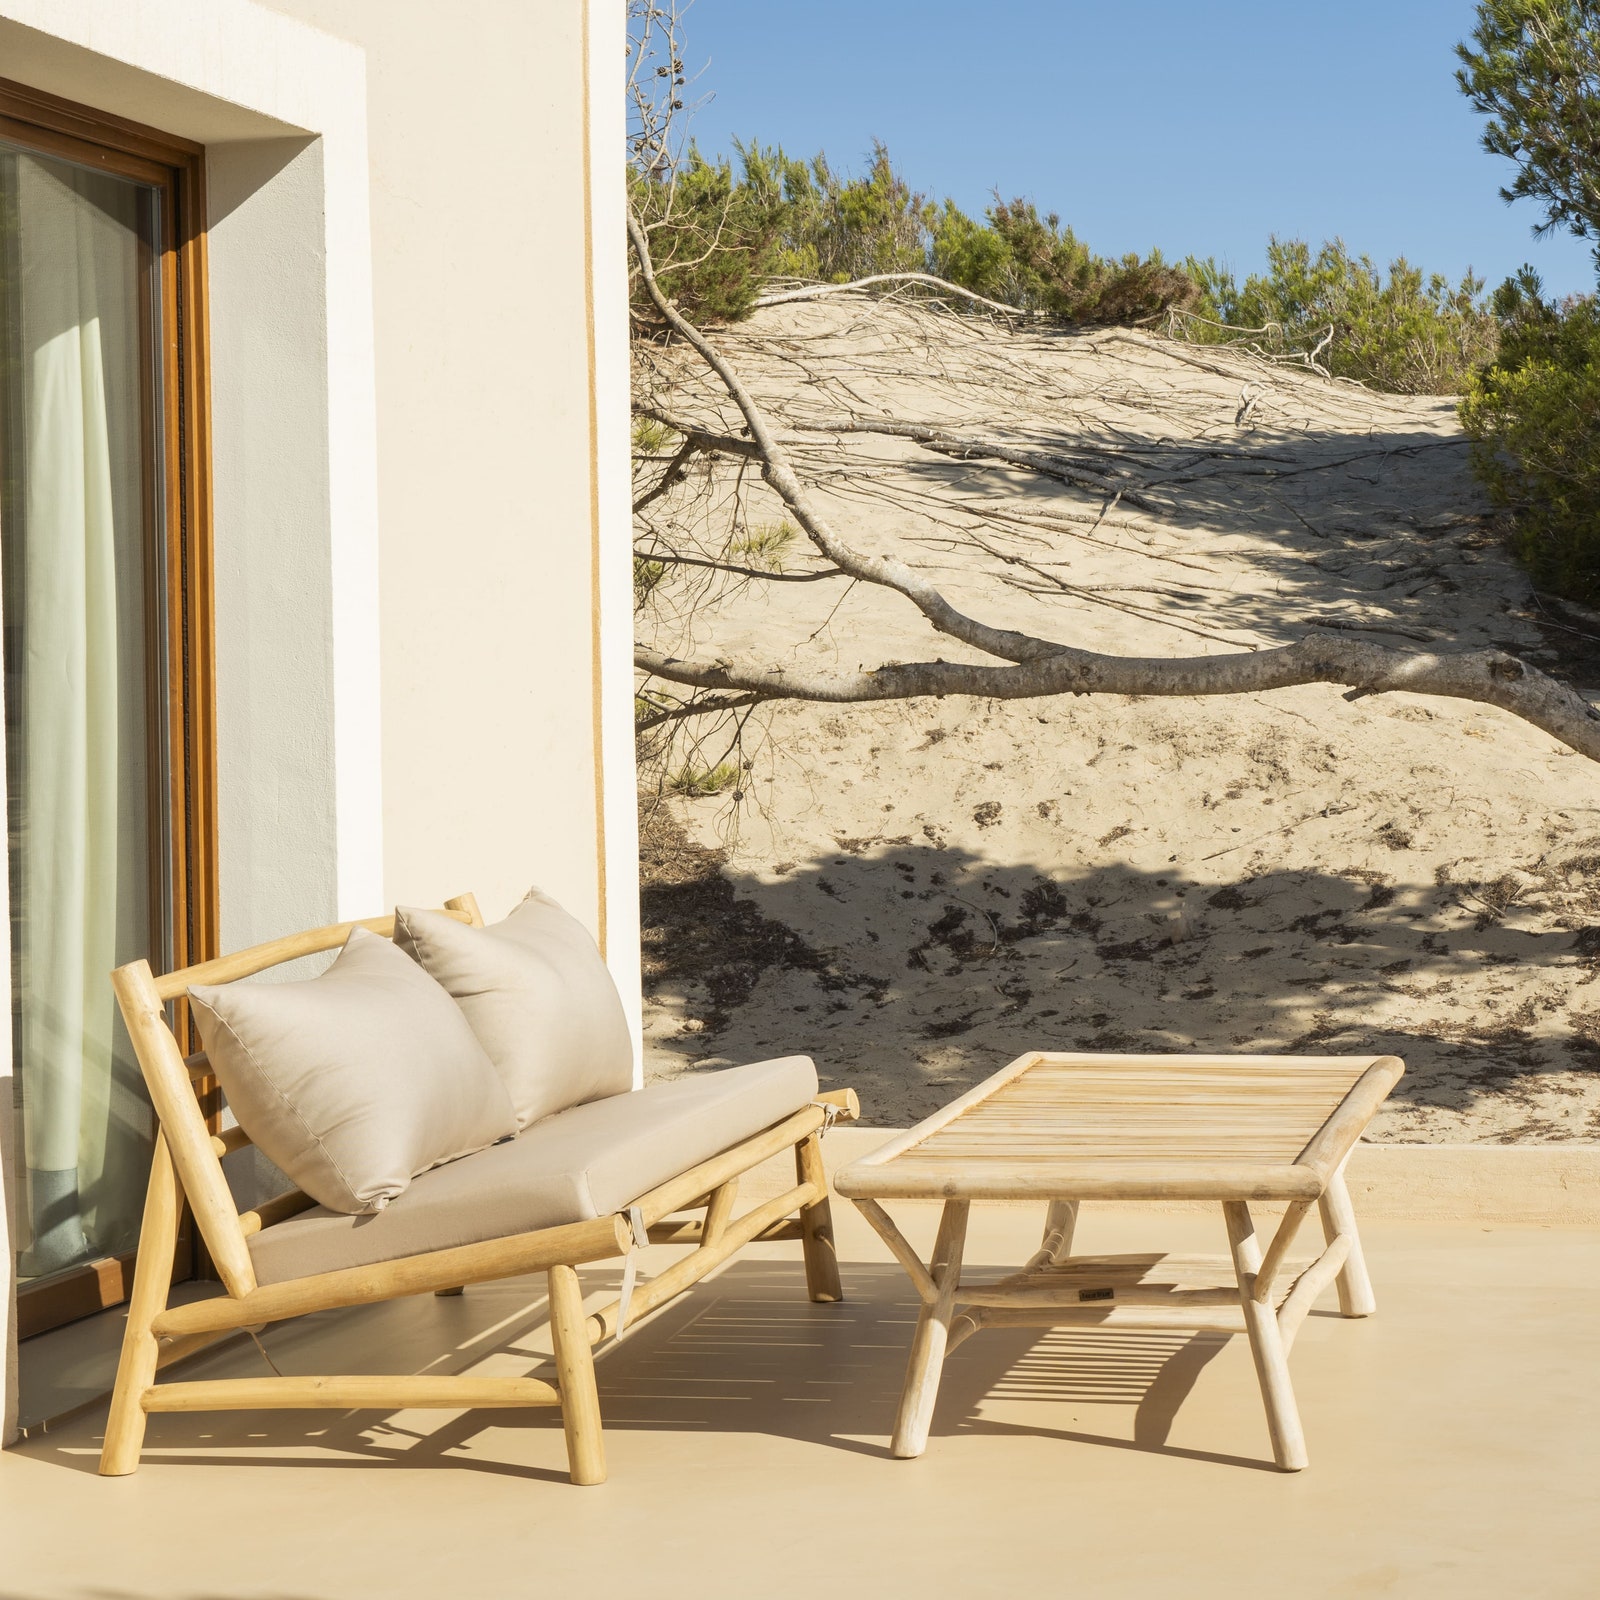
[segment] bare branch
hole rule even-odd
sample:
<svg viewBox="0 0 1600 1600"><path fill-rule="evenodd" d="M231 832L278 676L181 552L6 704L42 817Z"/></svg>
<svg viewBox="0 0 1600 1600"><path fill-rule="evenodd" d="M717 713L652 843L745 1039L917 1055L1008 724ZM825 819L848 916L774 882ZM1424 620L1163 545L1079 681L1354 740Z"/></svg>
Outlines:
<svg viewBox="0 0 1600 1600"><path fill-rule="evenodd" d="M764 416L729 363L693 324L684 318L656 281L647 241L636 217L629 211L628 226L646 290L662 317L713 369L744 416L753 442L761 454L763 479L781 496L802 528L825 557L851 577L900 592L913 602L936 629L987 653L1009 660L1031 660L1062 647L1015 631L992 628L957 611L935 587L896 559L860 554L839 539L812 504Z"/></svg>
<svg viewBox="0 0 1600 1600"><path fill-rule="evenodd" d="M1310 638L1276 649L1227 655L1174 658L1117 657L1062 647L1049 657L1005 666L937 661L888 665L866 673L830 674L783 668L744 668L721 661L691 661L636 646L635 657L639 669L673 682L724 691L742 691L767 697L838 703L960 695L1004 699L1107 693L1148 696L1204 696L1255 693L1313 683L1346 685L1351 699L1384 692L1427 694L1494 705L1539 727L1582 755L1600 761L1600 714L1576 693L1505 652L1409 653L1352 640Z"/></svg>
<svg viewBox="0 0 1600 1600"><path fill-rule="evenodd" d="M739 456L754 460L763 460L759 445L748 439L713 433L656 407L643 403L635 403L633 409L634 415L651 419L681 435L696 449Z"/></svg>
<svg viewBox="0 0 1600 1600"><path fill-rule="evenodd" d="M919 272L897 272L871 275L843 283L816 284L762 295L754 303L756 309L814 299L842 293L863 291L871 286L893 283L919 284L956 296L1011 319L1043 319L1047 314L1041 311L1028 311L1018 307L989 299L971 290L933 275Z"/></svg>
<svg viewBox="0 0 1600 1600"><path fill-rule="evenodd" d="M706 715L753 707L766 701L770 697L752 692L743 694L723 696L700 696L671 707L661 707L644 716L635 719L635 733L645 733L668 724Z"/></svg>
<svg viewBox="0 0 1600 1600"><path fill-rule="evenodd" d="M846 576L840 569L830 568L801 573L786 573L781 571L760 569L730 563L663 552L652 549L635 549L636 559L715 571L749 579L783 582L812 582Z"/></svg>
<svg viewBox="0 0 1600 1600"><path fill-rule="evenodd" d="M686 436L683 443L670 461L655 485L633 502L632 511L635 515L666 493L681 480L688 459L702 447L697 438Z"/></svg>

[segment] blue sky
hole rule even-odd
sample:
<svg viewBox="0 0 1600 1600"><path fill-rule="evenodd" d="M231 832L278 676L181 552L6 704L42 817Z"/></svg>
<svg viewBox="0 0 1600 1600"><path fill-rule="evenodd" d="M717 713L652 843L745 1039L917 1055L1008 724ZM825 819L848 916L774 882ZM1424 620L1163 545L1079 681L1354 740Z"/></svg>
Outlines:
<svg viewBox="0 0 1600 1600"><path fill-rule="evenodd" d="M995 187L1059 213L1092 248L1106 254L1160 247L1170 255L1216 255L1241 275L1261 267L1268 235L1341 238L1384 263L1403 253L1416 265L1457 276L1470 266L1492 284L1531 260L1554 292L1592 292L1596 279L1588 244L1567 236L1530 237L1539 212L1528 200L1509 207L1497 195L1512 169L1479 148L1480 120L1454 85L1452 45L1469 33L1476 7L1464 0L1056 0L695 0L685 17L686 64L704 69L691 94L713 97L697 111L691 129L706 152L728 151L733 137L783 144L793 155L825 150L836 167L859 172L874 138L884 139L909 183L979 215Z"/></svg>

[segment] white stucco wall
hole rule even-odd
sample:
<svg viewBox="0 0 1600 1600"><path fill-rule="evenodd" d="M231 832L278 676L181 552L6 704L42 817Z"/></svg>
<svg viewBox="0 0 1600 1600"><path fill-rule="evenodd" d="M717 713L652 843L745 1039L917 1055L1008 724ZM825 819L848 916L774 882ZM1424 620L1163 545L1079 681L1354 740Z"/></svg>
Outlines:
<svg viewBox="0 0 1600 1600"><path fill-rule="evenodd" d="M0 75L206 143L209 195L223 945L231 948L317 921L475 890L491 918L537 881L600 933L624 996L637 1005L638 963L631 717L625 266L621 220L623 8L484 3L461 9L407 0L0 0Z"/></svg>
<svg viewBox="0 0 1600 1600"><path fill-rule="evenodd" d="M383 686L384 873L391 896L431 902L470 886L493 918L536 881L598 929L600 920L594 671L590 345L586 270L584 7L487 0L442 12L434 0L267 0L273 8L360 44L367 61L377 364ZM590 42L607 102L603 140L592 141L608 175L605 245L596 255L613 348L625 348L621 221L622 5L596 7L602 38ZM627 405L608 366L607 449L620 466L614 418ZM603 485L612 517L628 478L614 469Z"/></svg>

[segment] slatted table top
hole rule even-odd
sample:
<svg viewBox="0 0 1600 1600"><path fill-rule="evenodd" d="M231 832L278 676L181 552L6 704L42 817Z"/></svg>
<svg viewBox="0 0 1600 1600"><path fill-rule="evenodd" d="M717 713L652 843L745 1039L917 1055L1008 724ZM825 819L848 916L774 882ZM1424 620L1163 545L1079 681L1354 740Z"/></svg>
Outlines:
<svg viewBox="0 0 1600 1600"><path fill-rule="evenodd" d="M1396 1056L1137 1055L1034 1052L1019 1058L962 1097L835 1176L839 1193L864 1198L1295 1199L1320 1197L1330 1176L1405 1070Z"/></svg>

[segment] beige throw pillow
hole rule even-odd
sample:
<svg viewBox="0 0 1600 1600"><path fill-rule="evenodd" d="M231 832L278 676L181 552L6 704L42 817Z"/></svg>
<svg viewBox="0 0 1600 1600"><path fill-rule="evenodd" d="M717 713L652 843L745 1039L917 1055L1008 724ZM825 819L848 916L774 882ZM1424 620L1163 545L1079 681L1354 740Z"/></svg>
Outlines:
<svg viewBox="0 0 1600 1600"><path fill-rule="evenodd" d="M501 923L474 929L438 912L400 908L396 916L395 944L412 955L455 1000L507 1086L521 1127L572 1106L629 1090L633 1082L633 1050L625 1013L606 966L586 929L553 900L535 888Z"/></svg>
<svg viewBox="0 0 1600 1600"><path fill-rule="evenodd" d="M194 986L188 993L207 1055L236 1117L261 1151L310 1196L329 1209L351 1214L376 1212L408 1187L412 1176L513 1134L517 1121L500 1078L451 998L387 939L357 927L330 969L307 981Z"/></svg>

